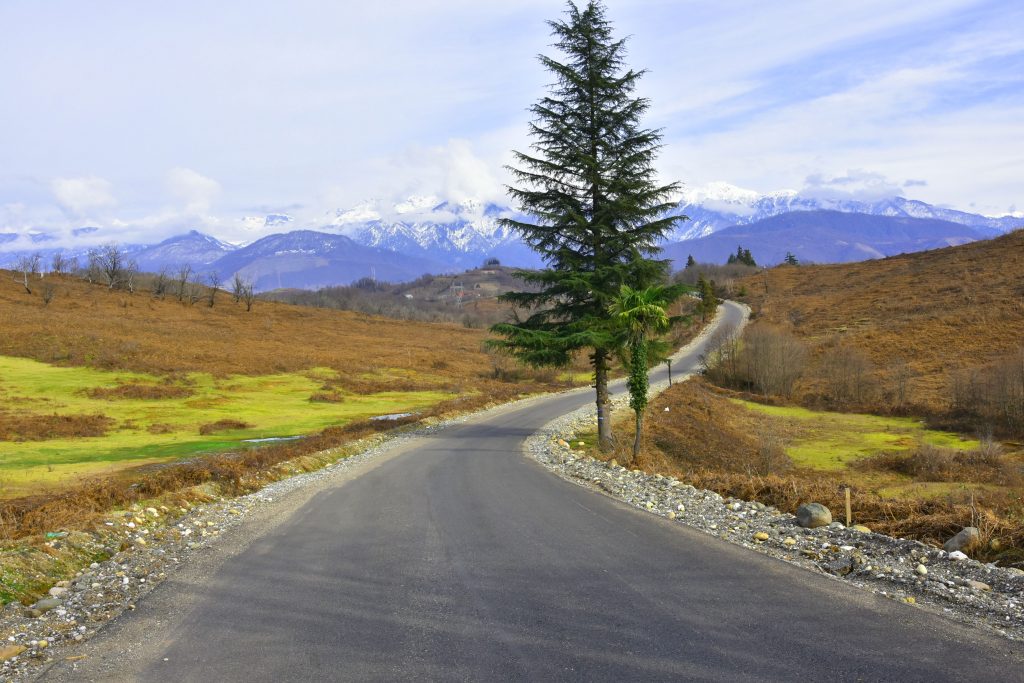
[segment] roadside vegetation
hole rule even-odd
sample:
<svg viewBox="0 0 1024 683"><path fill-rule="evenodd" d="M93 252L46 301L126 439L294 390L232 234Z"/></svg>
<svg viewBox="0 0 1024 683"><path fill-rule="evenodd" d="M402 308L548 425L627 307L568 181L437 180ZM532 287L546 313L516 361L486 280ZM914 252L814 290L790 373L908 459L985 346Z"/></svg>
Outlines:
<svg viewBox="0 0 1024 683"><path fill-rule="evenodd" d="M223 291L211 307L208 296L179 298L143 275L135 275L134 292L70 275L30 273L28 289L24 285L24 273L0 272L0 540L22 538L47 531L88 527L98 514L117 506L203 484L233 492L257 485L280 462L342 445L360 436L474 409L532 393L555 390L588 380L585 365L537 371L524 368L484 347L485 333L459 324L426 324L355 313L258 301L254 305ZM398 420L372 421L373 416L413 413ZM280 442L252 440L303 437Z"/></svg>
<svg viewBox="0 0 1024 683"><path fill-rule="evenodd" d="M751 303L754 319L741 336L727 329L718 333L704 361L704 378L671 388L653 402L646 415L650 432L638 461L643 468L685 477L688 482L731 495L773 504L789 511L813 499L841 512L845 487L852 487L854 521L883 532L941 544L965 526L979 527L985 544L974 552L976 557L1024 567L1024 288L1024 230L989 241L875 261L829 266L784 265L761 271L736 263L716 268L694 263L675 277L680 282L714 281L713 290ZM634 437L626 416L616 417L617 459L628 462L627 445Z"/></svg>

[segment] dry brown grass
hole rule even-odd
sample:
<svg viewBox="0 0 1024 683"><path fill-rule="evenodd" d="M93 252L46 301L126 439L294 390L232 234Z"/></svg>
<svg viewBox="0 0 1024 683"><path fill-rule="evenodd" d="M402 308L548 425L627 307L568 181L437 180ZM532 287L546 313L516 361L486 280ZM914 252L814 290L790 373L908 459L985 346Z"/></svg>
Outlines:
<svg viewBox="0 0 1024 683"><path fill-rule="evenodd" d="M908 476L919 482L962 482L995 484L1001 486L1019 486L1021 482L1020 466L1009 458L1000 445L994 442L983 442L980 448L964 451L926 444L908 453L886 453L857 463L861 469L893 472Z"/></svg>
<svg viewBox="0 0 1024 683"><path fill-rule="evenodd" d="M259 375L326 367L355 377L382 367L428 371L436 360L445 362L444 380L478 380L491 364L481 345L487 332L458 325L409 322L355 313L257 301L250 313L224 296L215 307L183 304L171 299L157 300L142 292L128 294L67 277L49 276L61 294L45 307L40 294L29 295L12 280L9 272L0 271L0 355L27 357L49 363L135 371L164 375L192 372Z"/></svg>
<svg viewBox="0 0 1024 683"><path fill-rule="evenodd" d="M984 365L1016 351L1024 339L1024 229L998 238L957 247L849 264L774 268L744 282L758 320L786 327L811 344L817 361L830 349L841 345L858 350L869 359L878 393L869 407L895 407L899 373L908 373L908 404L900 409L911 414L940 414L948 408L950 375L957 370ZM829 394L821 372L811 372L797 385L800 403L819 404Z"/></svg>
<svg viewBox="0 0 1024 683"><path fill-rule="evenodd" d="M226 431L251 428L254 425L235 419L223 419L212 423L208 423L200 426L199 433L203 435L213 434Z"/></svg>
<svg viewBox="0 0 1024 683"><path fill-rule="evenodd" d="M21 414L16 412L0 411L0 441L41 441L53 439L103 436L115 425L115 421L107 416L97 414L89 415L74 414L70 415L52 414L48 415L34 414Z"/></svg>
<svg viewBox="0 0 1024 683"><path fill-rule="evenodd" d="M695 486L716 491L722 495L759 501L792 513L802 504L816 500L836 511L844 508L844 485L852 488L855 521L882 533L940 544L969 523L982 528L985 542L998 538L1001 548L985 547L978 552L978 558L1013 564L1024 563L1024 501L1019 490L1005 486L1019 477L1020 465L992 446L941 459L950 466L944 471L952 480L999 482L1000 486L975 486L963 494L932 497L906 495L896 499L880 495L871 472L881 469L895 476L910 475L899 468L923 457L920 451L907 454L886 454L862 463L854 470L827 472L796 467L786 458L772 454L772 445L787 442L786 425L763 414L744 409L728 399L736 394L719 389L699 377L674 386L654 399L647 414L643 453L635 466L647 471L676 476ZM623 412L614 426L620 446L608 456L628 463L632 435L631 418ZM936 480L922 470L922 481ZM967 469L974 472L966 479L961 478Z"/></svg>
<svg viewBox="0 0 1024 683"><path fill-rule="evenodd" d="M161 400L183 398L191 396L194 392L188 387L170 384L149 384L127 383L112 387L98 387L89 389L86 393L92 398L111 400Z"/></svg>

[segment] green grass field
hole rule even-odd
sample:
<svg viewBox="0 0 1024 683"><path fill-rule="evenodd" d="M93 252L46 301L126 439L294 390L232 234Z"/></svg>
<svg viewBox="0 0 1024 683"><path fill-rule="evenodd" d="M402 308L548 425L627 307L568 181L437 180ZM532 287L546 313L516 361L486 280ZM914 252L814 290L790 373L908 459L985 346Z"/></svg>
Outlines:
<svg viewBox="0 0 1024 683"><path fill-rule="evenodd" d="M731 400L748 410L768 415L781 422L788 430L786 453L798 466L822 470L841 470L854 461L889 451L906 451L924 444L966 450L979 447L978 441L964 438L957 434L927 429L921 421L910 418L888 417L860 414L815 411L798 407L770 406L748 401Z"/></svg>
<svg viewBox="0 0 1024 683"><path fill-rule="evenodd" d="M309 399L320 390L324 380L335 378L334 371L320 368L300 373L253 376L216 377L205 374L190 374L173 380L172 386L185 388L191 394L183 398L150 399L128 398L93 398L88 395L89 390L117 388L120 384L166 386L166 379L129 372L110 372L78 367L57 367L26 359L0 356L0 411L27 416L104 414L114 422L105 436L64 438L36 441L0 441L0 496L20 495L75 478L141 464L179 459L196 454L249 446L244 440L303 435L331 426L380 415L416 411L451 396L439 391L386 392L363 395L342 392L341 402L316 402ZM202 435L199 427L222 420L237 420L252 426Z"/></svg>

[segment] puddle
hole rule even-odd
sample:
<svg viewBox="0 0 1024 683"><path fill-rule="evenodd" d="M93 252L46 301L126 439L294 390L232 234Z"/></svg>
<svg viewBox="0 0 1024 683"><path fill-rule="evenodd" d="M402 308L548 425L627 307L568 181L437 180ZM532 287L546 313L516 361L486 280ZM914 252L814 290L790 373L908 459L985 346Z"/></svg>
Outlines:
<svg viewBox="0 0 1024 683"><path fill-rule="evenodd" d="M296 436L276 437L270 437L250 439L245 439L241 441L244 443L266 443L288 441L296 440L304 437L297 435Z"/></svg>
<svg viewBox="0 0 1024 683"><path fill-rule="evenodd" d="M370 420L375 421L392 421L404 418L413 416L415 413L394 413L396 414L391 414L376 416L369 418Z"/></svg>

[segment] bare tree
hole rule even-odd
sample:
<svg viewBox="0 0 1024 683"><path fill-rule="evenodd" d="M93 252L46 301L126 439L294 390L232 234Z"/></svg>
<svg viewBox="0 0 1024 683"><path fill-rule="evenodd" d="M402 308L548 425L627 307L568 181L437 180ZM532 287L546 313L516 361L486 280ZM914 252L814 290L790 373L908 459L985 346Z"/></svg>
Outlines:
<svg viewBox="0 0 1024 683"><path fill-rule="evenodd" d="M898 360L893 367L892 371L893 385L893 392L892 399L893 407L896 411L901 412L905 410L911 399L910 390L910 381L913 375L910 367L904 360Z"/></svg>
<svg viewBox="0 0 1024 683"><path fill-rule="evenodd" d="M127 274L126 270L128 266L126 256L115 243L109 243L100 247L98 254L98 265L104 281L110 289L120 288L126 285Z"/></svg>
<svg viewBox="0 0 1024 683"><path fill-rule="evenodd" d="M40 255L37 254L21 256L16 262L16 268L15 281L19 282L25 289L28 294L32 294L32 290L30 282L32 276L39 274Z"/></svg>
<svg viewBox="0 0 1024 683"><path fill-rule="evenodd" d="M137 262L133 259L128 261L123 270L123 285L130 293L134 293L136 288L140 270Z"/></svg>
<svg viewBox="0 0 1024 683"><path fill-rule="evenodd" d="M835 407L863 406L868 400L874 389L874 383L872 379L872 363L865 353L859 349L845 344L841 344L826 352L822 358L821 367L828 397Z"/></svg>
<svg viewBox="0 0 1024 683"><path fill-rule="evenodd" d="M246 282L242 277L240 273L236 272L233 277L232 288L233 301L237 304L242 299L244 291L246 287Z"/></svg>
<svg viewBox="0 0 1024 683"><path fill-rule="evenodd" d="M255 299L254 287L252 283L250 282L244 285L242 289L241 298L245 304L247 312L251 311L253 303Z"/></svg>
<svg viewBox="0 0 1024 683"><path fill-rule="evenodd" d="M42 298L45 307L53 300L56 292L56 287L50 282L46 282L43 286L42 293Z"/></svg>
<svg viewBox="0 0 1024 683"><path fill-rule="evenodd" d="M167 268L163 267L154 277L150 286L150 291L153 297L162 299L165 295L170 286L170 279L167 272Z"/></svg>
<svg viewBox="0 0 1024 683"><path fill-rule="evenodd" d="M1024 346L1015 353L985 367L965 370L954 375L951 390L951 410L957 416L971 420L975 428L990 429L1017 437L1024 435Z"/></svg>
<svg viewBox="0 0 1024 683"><path fill-rule="evenodd" d="M101 256L99 249L90 249L87 253L87 264L83 274L84 279L91 284L99 282L102 277Z"/></svg>
<svg viewBox="0 0 1024 683"><path fill-rule="evenodd" d="M212 271L207 275L208 293L208 306L212 308L215 304L215 300L216 294L222 283L221 277L217 271Z"/></svg>
<svg viewBox="0 0 1024 683"><path fill-rule="evenodd" d="M192 268L190 264L185 264L179 267L176 278L176 283L177 287L176 292L177 298L179 302L184 302L190 294L190 283L192 275Z"/></svg>
<svg viewBox="0 0 1024 683"><path fill-rule="evenodd" d="M742 351L742 359L746 376L753 387L765 396L776 395L787 397L791 396L796 382L803 373L806 365L807 351L803 343L795 337L782 329L765 326L754 326L744 336L744 345Z"/></svg>
<svg viewBox="0 0 1024 683"><path fill-rule="evenodd" d="M72 273L78 269L78 262L77 257L66 257L62 251L58 251L53 255L50 269L53 274L59 275L63 275Z"/></svg>

